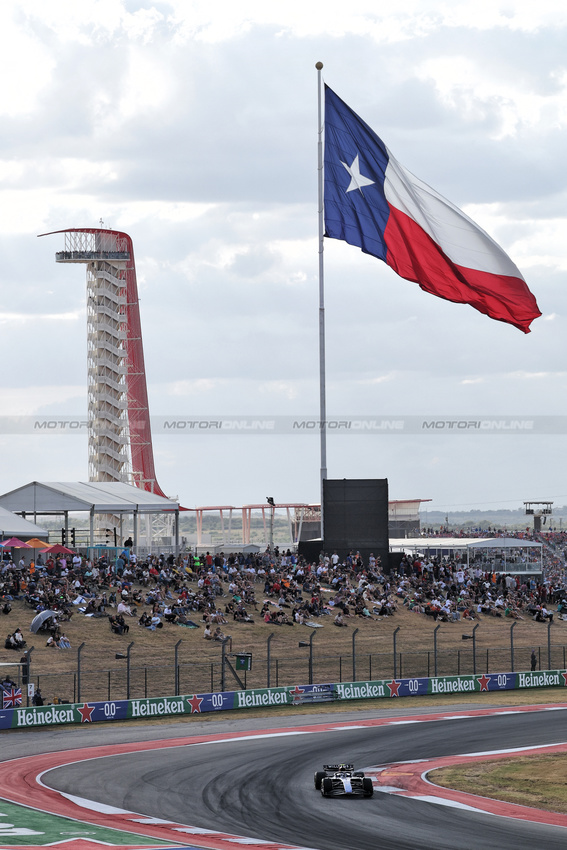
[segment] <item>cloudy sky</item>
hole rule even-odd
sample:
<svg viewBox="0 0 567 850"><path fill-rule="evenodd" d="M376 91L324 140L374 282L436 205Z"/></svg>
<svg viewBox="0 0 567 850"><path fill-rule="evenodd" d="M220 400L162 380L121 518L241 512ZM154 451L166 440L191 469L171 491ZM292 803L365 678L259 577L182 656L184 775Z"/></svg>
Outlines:
<svg viewBox="0 0 567 850"><path fill-rule="evenodd" d="M317 60L324 62L324 81L375 129L402 164L466 211L503 246L523 272L543 314L528 335L465 307L442 301L397 277L387 266L344 243L328 240L325 247L327 338L327 401L329 418L447 421L496 417L541 423L529 433L412 432L329 435L329 478L388 477L391 498L430 498L434 508L517 507L528 498L567 502L564 468L567 322L566 245L567 8L563 0L446 2L423 0L325 2L84 0L79 5L63 0L4 0L0 10L0 332L3 369L2 416L86 416L85 268L53 262L63 237L35 238L46 231L103 224L130 233L135 248L151 414L167 418L318 417ZM315 434L206 435L162 433L158 428L153 442L160 487L187 505L260 503L270 494L278 502L319 500L319 444ZM21 433L1 433L1 493L33 480L86 480L87 437Z"/></svg>

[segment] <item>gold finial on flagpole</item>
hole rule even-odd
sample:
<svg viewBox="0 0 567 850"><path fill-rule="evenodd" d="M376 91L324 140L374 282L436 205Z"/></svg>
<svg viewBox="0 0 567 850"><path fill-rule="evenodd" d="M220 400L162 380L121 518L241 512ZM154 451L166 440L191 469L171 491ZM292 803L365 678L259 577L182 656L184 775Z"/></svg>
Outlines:
<svg viewBox="0 0 567 850"><path fill-rule="evenodd" d="M319 61L320 62L317 62L315 66L317 70L321 71L323 67L323 63Z"/></svg>

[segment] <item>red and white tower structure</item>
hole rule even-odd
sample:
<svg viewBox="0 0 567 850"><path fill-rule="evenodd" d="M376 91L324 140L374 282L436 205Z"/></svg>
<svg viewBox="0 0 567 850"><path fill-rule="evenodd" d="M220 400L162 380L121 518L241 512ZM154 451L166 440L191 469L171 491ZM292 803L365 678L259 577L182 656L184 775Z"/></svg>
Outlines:
<svg viewBox="0 0 567 850"><path fill-rule="evenodd" d="M165 497L156 479L152 444L133 244L129 234L102 228L72 228L41 235L64 234L64 250L55 253L57 263L81 263L87 266L88 441L89 481L124 482Z"/></svg>

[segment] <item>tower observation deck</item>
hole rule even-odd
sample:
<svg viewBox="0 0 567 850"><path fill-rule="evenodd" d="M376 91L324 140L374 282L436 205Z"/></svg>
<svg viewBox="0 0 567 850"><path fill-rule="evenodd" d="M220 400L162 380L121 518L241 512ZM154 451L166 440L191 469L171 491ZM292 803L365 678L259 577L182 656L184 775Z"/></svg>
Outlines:
<svg viewBox="0 0 567 850"><path fill-rule="evenodd" d="M81 263L86 265L87 281L88 432L89 480L100 482L124 482L165 497L156 480L151 433L133 244L129 234L102 228L73 228L41 235L64 234L64 249L56 253L56 263Z"/></svg>

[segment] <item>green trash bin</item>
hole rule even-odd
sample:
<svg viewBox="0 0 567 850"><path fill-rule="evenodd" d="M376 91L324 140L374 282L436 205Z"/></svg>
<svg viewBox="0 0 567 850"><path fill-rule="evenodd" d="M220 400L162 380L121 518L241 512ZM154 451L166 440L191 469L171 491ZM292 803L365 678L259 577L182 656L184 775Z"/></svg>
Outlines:
<svg viewBox="0 0 567 850"><path fill-rule="evenodd" d="M236 658L235 665L235 669L239 671L243 671L247 672L251 671L252 665L252 653L239 653L234 657Z"/></svg>

